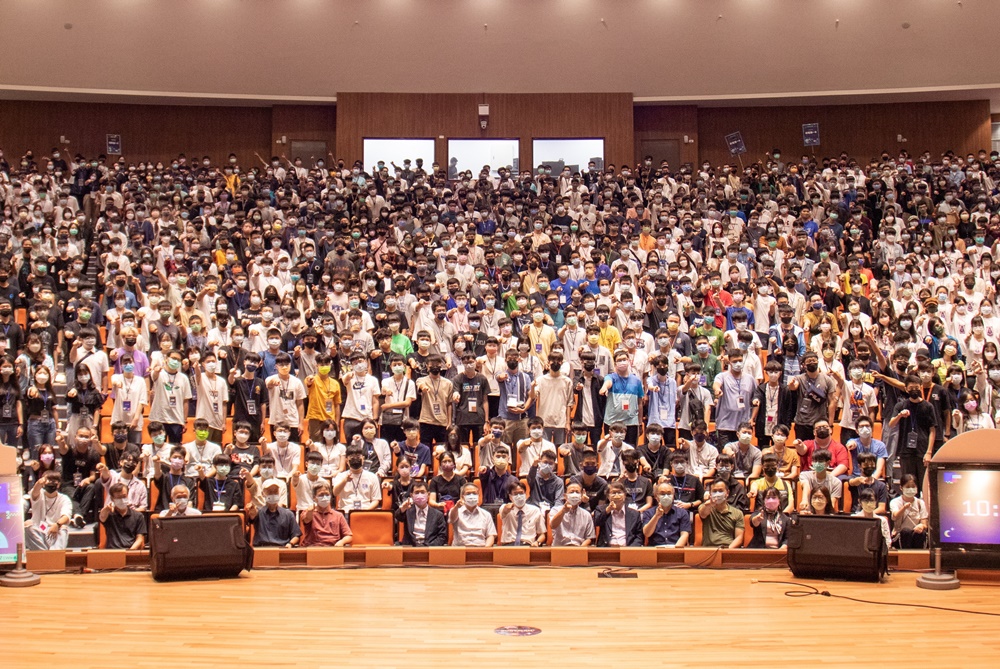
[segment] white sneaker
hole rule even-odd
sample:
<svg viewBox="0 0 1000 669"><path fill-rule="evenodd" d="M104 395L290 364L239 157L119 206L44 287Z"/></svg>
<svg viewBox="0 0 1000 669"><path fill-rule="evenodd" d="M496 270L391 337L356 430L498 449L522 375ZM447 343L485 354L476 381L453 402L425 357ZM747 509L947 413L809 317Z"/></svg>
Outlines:
<svg viewBox="0 0 1000 669"><path fill-rule="evenodd" d="M57 385L64 385L66 382L66 376L64 372L60 372L56 374L54 382Z"/></svg>

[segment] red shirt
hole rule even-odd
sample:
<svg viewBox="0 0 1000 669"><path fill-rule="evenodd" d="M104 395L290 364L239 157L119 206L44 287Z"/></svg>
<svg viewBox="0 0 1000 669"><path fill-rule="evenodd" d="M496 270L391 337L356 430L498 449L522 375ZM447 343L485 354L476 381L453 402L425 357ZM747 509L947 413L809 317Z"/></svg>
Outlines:
<svg viewBox="0 0 1000 669"><path fill-rule="evenodd" d="M733 305L733 300L731 294L724 290L714 290L710 289L705 294L705 304L715 308L716 317L715 318L717 328L725 330L726 326L726 321L725 312L727 308Z"/></svg>
<svg viewBox="0 0 1000 669"><path fill-rule="evenodd" d="M353 534L344 515L331 506L324 511L317 508L312 515L311 522L303 523L305 529L301 546L333 546L345 536Z"/></svg>
<svg viewBox="0 0 1000 669"><path fill-rule="evenodd" d="M845 466L849 473L852 469L852 462L849 452L844 445L832 438L830 443L826 448L831 454L831 461L829 465L829 470L831 471L841 464ZM805 455L800 455L801 465L801 471L806 471L811 470L811 464L812 455L816 450L822 450L822 446L818 449L815 440L808 440L803 443L807 451Z"/></svg>

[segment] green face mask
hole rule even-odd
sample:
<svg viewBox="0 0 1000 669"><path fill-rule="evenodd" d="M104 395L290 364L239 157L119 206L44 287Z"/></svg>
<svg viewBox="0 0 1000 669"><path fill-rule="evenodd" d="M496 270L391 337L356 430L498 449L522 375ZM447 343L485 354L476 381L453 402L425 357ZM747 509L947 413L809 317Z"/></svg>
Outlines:
<svg viewBox="0 0 1000 669"><path fill-rule="evenodd" d="M162 445L165 441L165 434L159 434L152 437L153 443L157 445Z"/></svg>
<svg viewBox="0 0 1000 669"><path fill-rule="evenodd" d="M195 430L195 434L196 438L200 441L204 441L208 439L209 435L209 430Z"/></svg>
<svg viewBox="0 0 1000 669"><path fill-rule="evenodd" d="M587 436L586 434L577 434L579 435L574 435L575 440L577 444L582 444L586 442Z"/></svg>

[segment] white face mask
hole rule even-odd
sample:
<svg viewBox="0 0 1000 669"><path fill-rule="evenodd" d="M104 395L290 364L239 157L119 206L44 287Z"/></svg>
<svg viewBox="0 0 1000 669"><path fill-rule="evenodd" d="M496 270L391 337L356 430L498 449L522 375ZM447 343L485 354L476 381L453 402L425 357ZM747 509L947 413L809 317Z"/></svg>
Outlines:
<svg viewBox="0 0 1000 669"><path fill-rule="evenodd" d="M512 502L517 508L521 508L525 505L526 501L526 496L523 494L517 494L512 496Z"/></svg>

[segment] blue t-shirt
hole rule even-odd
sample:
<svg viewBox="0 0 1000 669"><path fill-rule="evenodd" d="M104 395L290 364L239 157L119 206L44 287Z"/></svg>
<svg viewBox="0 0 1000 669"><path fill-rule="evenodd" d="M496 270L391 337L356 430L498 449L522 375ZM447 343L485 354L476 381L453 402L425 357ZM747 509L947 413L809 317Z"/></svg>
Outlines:
<svg viewBox="0 0 1000 669"><path fill-rule="evenodd" d="M631 374L626 377L622 377L615 372L606 377L613 381L608 394L608 400L605 413L605 422L609 425L619 422L625 425L638 425L638 416L639 402L645 393L642 382L636 375Z"/></svg>

